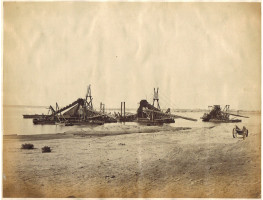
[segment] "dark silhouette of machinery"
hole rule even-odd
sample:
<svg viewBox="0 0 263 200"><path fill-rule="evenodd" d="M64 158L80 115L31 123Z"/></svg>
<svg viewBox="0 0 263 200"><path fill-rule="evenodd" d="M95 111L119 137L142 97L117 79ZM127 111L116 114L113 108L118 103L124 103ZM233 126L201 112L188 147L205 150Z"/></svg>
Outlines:
<svg viewBox="0 0 263 200"><path fill-rule="evenodd" d="M223 110L221 109L220 105L215 105L213 106L209 106L211 109L209 113L204 113L203 117L201 117L202 121L206 122L210 122L229 123L241 122L243 120L233 118L231 119L230 120L230 115L237 117L250 118L245 116L234 114L229 112L229 105L226 105Z"/></svg>
<svg viewBox="0 0 263 200"><path fill-rule="evenodd" d="M58 104L56 102L56 109L55 109L51 106L50 106L48 111L52 113L47 115L43 115L43 117L38 118L34 118L33 121L34 124L48 124L65 123L65 125L73 125L92 124L96 124L101 125L105 123L117 122L117 120L112 116L106 113L104 109L100 112L94 110L93 108L91 92L90 86L89 84L85 100L84 98L79 98L75 101L68 105L62 108L59 108Z"/></svg>
<svg viewBox="0 0 263 200"><path fill-rule="evenodd" d="M139 108L137 110L137 114L138 122L142 123L146 123L148 125L156 125L166 123L173 123L175 122L174 119L179 118L185 119L186 120L197 121L196 119L190 118L172 114L168 113L170 112L170 110L169 108L166 112L162 112L159 108L157 108L147 102L147 100L142 100L141 99Z"/></svg>

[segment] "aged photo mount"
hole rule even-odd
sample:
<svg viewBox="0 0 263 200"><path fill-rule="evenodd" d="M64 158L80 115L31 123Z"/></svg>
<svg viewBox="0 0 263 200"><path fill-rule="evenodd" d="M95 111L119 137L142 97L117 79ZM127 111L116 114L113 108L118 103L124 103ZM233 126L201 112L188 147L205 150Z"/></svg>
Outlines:
<svg viewBox="0 0 263 200"><path fill-rule="evenodd" d="M3 154L3 198L261 198L261 2L96 2L78 1L17 2L3 1L3 68L2 106Z"/></svg>

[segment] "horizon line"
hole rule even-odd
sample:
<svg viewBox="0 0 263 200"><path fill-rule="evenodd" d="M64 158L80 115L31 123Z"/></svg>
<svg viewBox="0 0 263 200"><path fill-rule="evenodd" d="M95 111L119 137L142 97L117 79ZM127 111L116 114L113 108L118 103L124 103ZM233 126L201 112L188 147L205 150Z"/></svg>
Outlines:
<svg viewBox="0 0 263 200"><path fill-rule="evenodd" d="M47 108L48 110L49 106L39 105L22 105L2 104L3 107L38 107ZM210 110L207 108L171 108L169 109L176 110ZM229 110L240 111L246 111L261 112L261 109L257 110L249 109L231 109ZM107 109L111 110L115 109L119 109L121 108L111 107L110 108L106 108L107 111ZM136 108L125 108L128 109L138 109ZM168 108L164 108L162 109L166 109ZM97 108L96 106L95 108Z"/></svg>

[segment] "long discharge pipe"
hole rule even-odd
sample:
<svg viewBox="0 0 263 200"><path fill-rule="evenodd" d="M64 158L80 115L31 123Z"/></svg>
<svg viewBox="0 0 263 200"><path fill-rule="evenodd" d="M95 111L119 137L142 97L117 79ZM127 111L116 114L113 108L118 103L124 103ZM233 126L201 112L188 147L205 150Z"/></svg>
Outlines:
<svg viewBox="0 0 263 200"><path fill-rule="evenodd" d="M177 118L181 118L187 120L193 121L197 121L197 119L195 119L187 117L177 115L165 113L160 111L153 110L145 108L146 109L142 110L147 112L152 113L152 112L160 114L164 116L172 117Z"/></svg>

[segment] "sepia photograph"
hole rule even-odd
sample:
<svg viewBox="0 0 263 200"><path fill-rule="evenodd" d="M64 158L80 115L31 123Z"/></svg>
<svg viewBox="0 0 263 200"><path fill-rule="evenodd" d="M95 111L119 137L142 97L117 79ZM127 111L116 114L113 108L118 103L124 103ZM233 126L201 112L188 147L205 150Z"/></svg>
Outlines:
<svg viewBox="0 0 263 200"><path fill-rule="evenodd" d="M261 2L153 2L39 1L4 1L2 5L2 142L2 184L3 198L256 198L261 199Z"/></svg>

